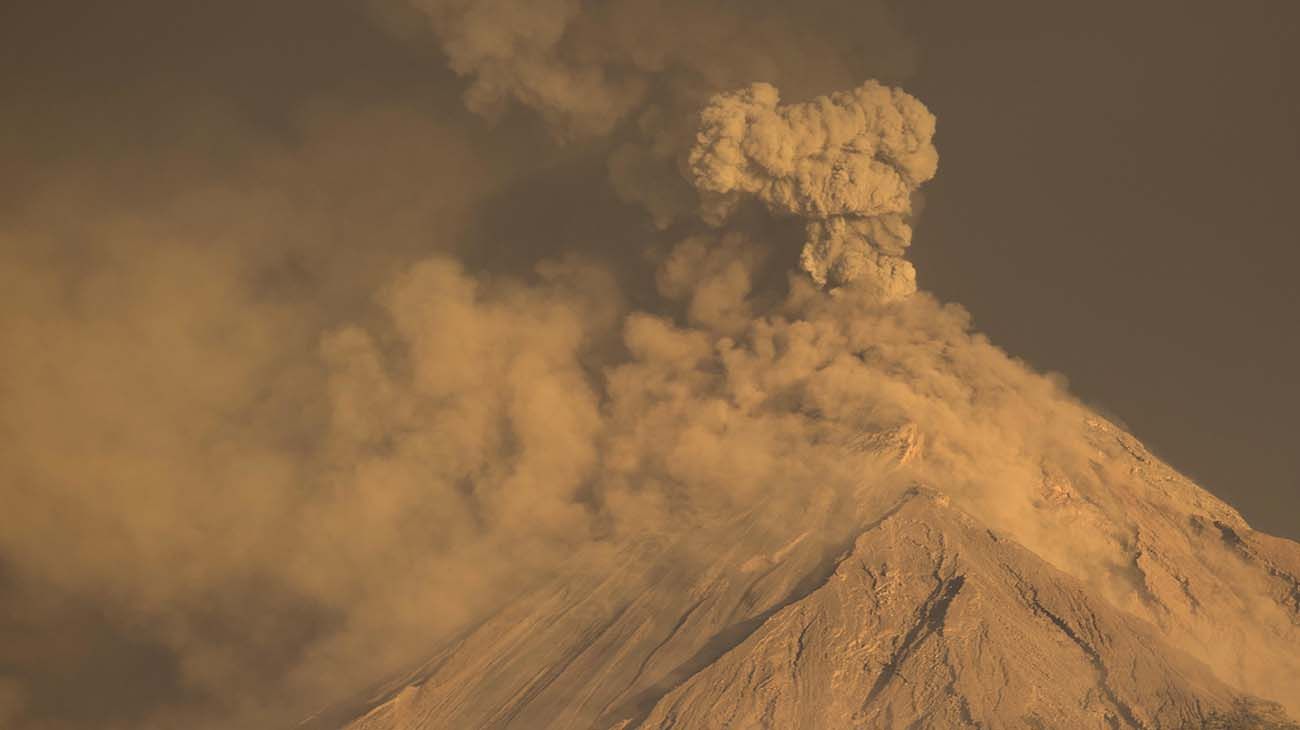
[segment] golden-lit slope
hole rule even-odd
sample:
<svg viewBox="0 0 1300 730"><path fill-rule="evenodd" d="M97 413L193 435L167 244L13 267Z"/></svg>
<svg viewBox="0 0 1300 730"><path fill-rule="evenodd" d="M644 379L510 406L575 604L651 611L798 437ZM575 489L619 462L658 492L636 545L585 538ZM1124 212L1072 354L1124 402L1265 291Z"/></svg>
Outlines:
<svg viewBox="0 0 1300 730"><path fill-rule="evenodd" d="M1096 419L1088 426L1098 459L1094 466L1115 478L1103 492L1084 493L1045 465L1035 530L1020 529L1038 541L1055 532L1058 568L1019 543L1016 535L971 516L938 483L886 493L877 488L841 498L826 490L798 513L770 523L752 511L708 532L642 541L526 595L439 652L426 665L355 706L349 730L407 730L417 728L695 728L1083 727L1168 728L1291 727L1281 707L1251 695L1264 692L1284 701L1298 680L1289 666L1297 647L1296 570L1300 546L1253 533L1228 507L1160 464L1128 435ZM907 427L857 440L854 448L882 456L880 470L899 470L926 456L917 430Z"/></svg>

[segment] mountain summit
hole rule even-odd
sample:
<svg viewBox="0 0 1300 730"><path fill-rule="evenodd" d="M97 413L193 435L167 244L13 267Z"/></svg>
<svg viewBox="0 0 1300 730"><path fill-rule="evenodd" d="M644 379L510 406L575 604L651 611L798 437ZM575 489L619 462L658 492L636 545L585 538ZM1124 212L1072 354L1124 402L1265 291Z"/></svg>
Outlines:
<svg viewBox="0 0 1300 730"><path fill-rule="evenodd" d="M441 648L422 667L332 716L354 715L348 730L413 730L417 728L955 728L1295 728L1282 707L1250 692L1300 698L1300 545L1253 532L1232 509L1160 463L1128 434L1097 418L1087 424L1097 456L1109 472L1129 475L1105 494L1087 494L1045 472L1036 508L1067 531L1100 536L1125 523L1130 538L1115 545L1128 568L1123 576L1075 576L960 508L939 483L844 499L827 491L779 527L742 515L715 532L643 542L602 558L521 596L497 614ZM880 469L897 469L926 455L915 428L906 427L864 437L857 446L881 457Z"/></svg>
<svg viewBox="0 0 1300 730"><path fill-rule="evenodd" d="M1035 373L972 330L965 311L918 290L908 251L918 187L936 174L935 119L919 101L900 90L869 81L854 90L785 105L767 83L715 95L701 110L695 142L681 160L699 203L694 234L646 255L657 262L658 310L607 316L606 328L576 338L570 372L541 419L534 405L504 407L512 429L504 454L529 435L538 444L516 463L534 467L510 501L503 536L523 534L535 514L560 515L563 534L580 534L563 569L518 578L517 593L435 650L414 672L312 722L352 730L471 728L643 730L743 728L1288 728L1300 713L1300 545L1255 533L1232 508L1166 466L1130 435L1070 397L1059 379ZM454 351L440 332L477 331L428 315L411 328L414 354ZM778 286L791 230L781 219L803 224L802 268ZM582 424L576 459L566 465L557 432ZM492 323L499 305L468 297L461 307ZM614 355L587 354L583 345L622 335ZM418 302L450 288L439 279L411 288ZM508 350L500 368L536 359ZM529 373L564 372L562 356ZM557 419L569 402L586 403L577 416ZM564 311L595 311L588 294ZM536 328L504 334L526 343ZM542 293L530 311L560 295ZM462 395L440 380L446 398Z"/></svg>

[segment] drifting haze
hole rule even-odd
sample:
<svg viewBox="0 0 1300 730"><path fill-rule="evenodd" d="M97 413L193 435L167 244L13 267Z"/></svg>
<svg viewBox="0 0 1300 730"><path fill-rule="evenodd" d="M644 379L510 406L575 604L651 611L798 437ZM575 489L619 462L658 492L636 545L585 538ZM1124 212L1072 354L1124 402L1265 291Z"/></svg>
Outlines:
<svg viewBox="0 0 1300 730"><path fill-rule="evenodd" d="M811 485L858 490L872 463L854 449L854 435L914 426L927 442L926 464L879 478L881 491L939 475L968 508L1064 565L1103 576L1117 571L1099 538L1064 544L1026 516L1046 457L1077 480L1095 480L1083 434L1086 414L1053 379L1035 374L971 332L965 312L919 292L906 260L915 190L935 173L934 119L919 101L887 83L906 75L911 53L883 3L813 4L794 14L778 2L412 2L374 7L374 20L409 45L436 43L465 86L442 85L435 114L419 103L358 106L316 99L283 135L204 107L181 123L195 133L124 156L93 156L46 165L0 228L0 285L6 291L0 496L8 509L0 550L6 656L0 668L0 720L21 728L282 727L406 665L575 555L592 555L640 534L709 526L740 508L797 509ZM472 118L448 105L461 91ZM126 693L99 677L125 675Z"/></svg>

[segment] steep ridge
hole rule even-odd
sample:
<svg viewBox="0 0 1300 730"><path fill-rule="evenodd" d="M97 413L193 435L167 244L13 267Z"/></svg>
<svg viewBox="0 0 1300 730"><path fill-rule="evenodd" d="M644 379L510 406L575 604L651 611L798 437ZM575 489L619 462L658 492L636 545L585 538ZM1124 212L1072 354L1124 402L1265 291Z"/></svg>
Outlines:
<svg viewBox="0 0 1300 730"><path fill-rule="evenodd" d="M781 543L772 535L739 537L744 543L765 542L771 550L757 556L707 540L645 541L596 573L584 568L515 603L449 648L447 657L354 726L358 728L449 727L587 727L605 719L646 712L662 694L715 661L781 609L816 589L834 570L836 557L847 545L831 546L807 531ZM830 518L830 509L823 507L822 519Z"/></svg>
<svg viewBox="0 0 1300 730"><path fill-rule="evenodd" d="M1073 486L1069 479L1045 470L1038 512L1063 535L1087 532L1095 542L1096 553L1111 556L1110 574L1100 579L1061 560L1054 563L1081 578L1113 604L1154 624L1169 641L1207 663L1222 680L1281 701L1293 716L1300 714L1300 562L1300 544L1255 532L1234 510L1163 463L1130 435L1098 418L1089 422L1089 437L1098 452L1092 467L1102 476L1089 492ZM1035 545L1043 555L1047 547Z"/></svg>
<svg viewBox="0 0 1300 730"><path fill-rule="evenodd" d="M816 493L802 511L773 523L756 512L741 513L716 529L675 536L649 536L637 544L573 561L578 568L519 599L435 654L425 665L347 708L318 718L309 726L373 730L428 728L1016 727L1181 728L1292 727L1283 708L1254 694L1285 702L1299 681L1298 545L1255 533L1232 509L1167 467L1120 429L1097 418L1086 425L1096 479L1079 479L1045 460L1030 531L1022 519L1001 524L968 511L969 496L915 485L882 492L879 480L857 494ZM921 433L908 426L854 438L848 448L882 456L881 469L904 474L909 463L925 459Z"/></svg>
<svg viewBox="0 0 1300 730"><path fill-rule="evenodd" d="M724 657L662 698L638 728L696 727L1088 727L1177 728L1266 721L1268 707L1238 695L1190 657L1168 646L1151 628L1092 597L1076 581L952 508L945 497L919 495L875 528L863 533L823 588L783 610Z"/></svg>

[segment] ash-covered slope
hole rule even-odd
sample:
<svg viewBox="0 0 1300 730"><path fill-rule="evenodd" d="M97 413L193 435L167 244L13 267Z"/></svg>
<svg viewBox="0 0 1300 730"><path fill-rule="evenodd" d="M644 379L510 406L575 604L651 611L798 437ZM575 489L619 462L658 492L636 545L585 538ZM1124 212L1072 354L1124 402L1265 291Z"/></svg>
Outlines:
<svg viewBox="0 0 1300 730"><path fill-rule="evenodd" d="M500 367L513 373L517 362L548 363L510 387L535 394L538 372L567 374L547 400L483 409L500 391L439 387L468 413L499 412L538 470L508 483L524 494L506 524L520 526L539 513L582 514L583 536L565 571L540 576L500 610L438 649L421 668L314 724L358 730L449 728L777 728L1008 727L1190 728L1284 726L1300 713L1300 545L1255 534L1233 509L1158 461L1140 443L974 332L964 311L918 291L907 259L914 192L935 173L934 119L917 99L870 81L852 91L787 105L764 83L714 96L705 107L687 161L703 220L724 230L692 235L659 254L655 283L666 310L607 317L621 330L622 353L610 363L578 347L610 334L570 324L575 349L538 358L524 349L537 327L498 330L501 305L468 297L462 306L507 344ZM756 230L746 219L766 215L804 220L803 276L767 291L782 235ZM435 338L479 329L431 316L414 319L412 353L458 352L461 344ZM581 445L572 464L559 459L552 414L576 402ZM542 289L538 300L580 312L594 300ZM502 470L489 462L459 474L457 486ZM444 276L412 291L447 290ZM494 506L470 500L466 515ZM458 418L447 435L463 442Z"/></svg>
<svg viewBox="0 0 1300 730"><path fill-rule="evenodd" d="M1151 628L1096 599L1077 583L1025 550L950 507L947 499L921 495L909 499L894 514L860 535L824 586L775 615L737 647L660 699L639 727L819 727L1092 727L1185 728L1263 721L1261 710L1214 678L1207 669L1159 638Z"/></svg>
<svg viewBox="0 0 1300 730"><path fill-rule="evenodd" d="M1104 494L1080 494L1046 468L1038 510L1045 524L1060 524L1062 543L1083 533L1132 560L1126 576L1070 575L966 512L937 486L839 496L828 490L780 526L744 514L711 534L647 541L605 557L596 570L580 570L524 597L439 652L427 664L355 708L349 730L412 730L418 728L745 728L1037 727L1160 728L1293 727L1281 706L1253 697L1263 687L1279 700L1296 683L1298 545L1253 533L1231 509L1160 464L1129 436L1098 420L1091 426L1099 453L1130 472L1130 479ZM903 429L862 442L899 464L923 457L915 430ZM1241 643L1259 648L1255 663L1215 664L1216 655L1241 656Z"/></svg>

